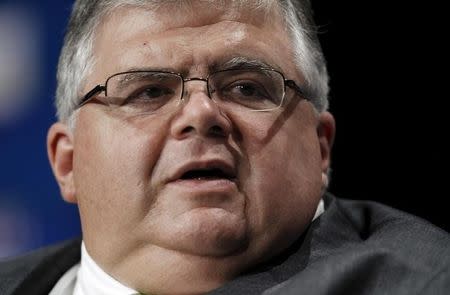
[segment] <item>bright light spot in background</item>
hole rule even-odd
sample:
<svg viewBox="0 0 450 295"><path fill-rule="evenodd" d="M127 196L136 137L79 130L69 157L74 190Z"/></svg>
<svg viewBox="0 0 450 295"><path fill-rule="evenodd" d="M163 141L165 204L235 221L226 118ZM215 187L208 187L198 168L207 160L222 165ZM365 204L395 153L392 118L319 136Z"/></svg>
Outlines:
<svg viewBox="0 0 450 295"><path fill-rule="evenodd" d="M24 204L8 202L2 202L1 200L14 200L20 198L14 198L11 196L0 195L0 254L0 258L17 255L29 250L43 241L43 232L41 227L42 221L37 218L30 210L25 209Z"/></svg>
<svg viewBox="0 0 450 295"><path fill-rule="evenodd" d="M41 44L40 25L38 17L29 8L9 5L0 5L0 126L9 124L19 120L25 116L32 108L33 104L39 97L38 91L42 74L41 62L42 56L41 51Z"/></svg>

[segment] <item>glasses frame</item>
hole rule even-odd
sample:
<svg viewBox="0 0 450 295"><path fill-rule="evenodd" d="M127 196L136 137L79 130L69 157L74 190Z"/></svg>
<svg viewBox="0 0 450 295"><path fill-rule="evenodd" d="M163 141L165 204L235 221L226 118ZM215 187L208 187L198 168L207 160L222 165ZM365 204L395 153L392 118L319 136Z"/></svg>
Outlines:
<svg viewBox="0 0 450 295"><path fill-rule="evenodd" d="M108 97L107 89L109 80L118 75L137 73L159 73L172 74L178 76L182 82L182 85L180 101L183 101L185 83L191 81L201 81L206 82L207 86L208 96L211 100L212 98L210 91L209 82L210 77L218 73L230 71L246 70L253 71L272 71L277 73L282 76L283 82L283 96L280 105L274 108L261 110L255 109L250 109L250 111L258 111L262 112L267 111L271 111L280 108L283 104L285 99L286 93L286 88L288 87L292 89L301 97L309 101L310 100L302 89L294 80L286 79L283 73L275 69L266 67L259 67L255 68L240 68L226 69L213 72L208 74L207 78L196 77L188 78L184 78L181 73L166 71L139 70L131 71L127 71L116 73L108 77L103 85L97 85L83 96L81 100L76 107L76 110L86 104L95 97L102 92L105 92L105 97Z"/></svg>

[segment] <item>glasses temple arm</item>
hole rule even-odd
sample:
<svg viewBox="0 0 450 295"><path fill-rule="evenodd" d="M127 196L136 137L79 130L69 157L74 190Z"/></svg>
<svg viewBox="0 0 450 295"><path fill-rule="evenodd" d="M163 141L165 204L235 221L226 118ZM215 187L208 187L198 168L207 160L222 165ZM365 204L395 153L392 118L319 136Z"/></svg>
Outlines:
<svg viewBox="0 0 450 295"><path fill-rule="evenodd" d="M285 85L289 87L296 91L297 93L305 99L308 100L310 100L303 90L294 82L296 81L290 80L285 80Z"/></svg>
<svg viewBox="0 0 450 295"><path fill-rule="evenodd" d="M86 103L93 97L99 93L106 91L106 87L101 85L98 85L95 87L90 91L83 97L78 105L78 107L80 107L84 105Z"/></svg>

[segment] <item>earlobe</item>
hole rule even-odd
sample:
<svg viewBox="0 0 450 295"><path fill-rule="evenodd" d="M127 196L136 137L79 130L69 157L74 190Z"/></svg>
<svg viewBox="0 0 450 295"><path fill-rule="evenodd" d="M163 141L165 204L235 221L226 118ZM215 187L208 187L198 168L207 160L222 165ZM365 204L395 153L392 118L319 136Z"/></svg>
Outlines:
<svg viewBox="0 0 450 295"><path fill-rule="evenodd" d="M73 139L72 134L65 124L59 122L52 125L48 131L47 140L47 149L48 155L53 172L60 188L60 190L64 200L71 203L77 203L73 174Z"/></svg>
<svg viewBox="0 0 450 295"><path fill-rule="evenodd" d="M331 150L334 142L335 132L336 130L334 117L330 113L325 111L319 114L319 123L317 128L317 132L318 136L321 153L322 160L321 164L323 179L326 175L325 180L327 186L328 184L328 171L330 166L331 158Z"/></svg>

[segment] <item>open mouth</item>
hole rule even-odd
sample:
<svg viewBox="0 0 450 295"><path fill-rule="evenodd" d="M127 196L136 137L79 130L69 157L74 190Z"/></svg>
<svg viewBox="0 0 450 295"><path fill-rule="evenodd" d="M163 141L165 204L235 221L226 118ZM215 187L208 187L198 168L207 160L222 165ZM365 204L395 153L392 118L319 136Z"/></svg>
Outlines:
<svg viewBox="0 0 450 295"><path fill-rule="evenodd" d="M230 175L232 174L226 172L219 168L208 168L206 169L193 169L185 172L180 178L182 180L217 180L224 179L231 180L231 182L234 178L234 175Z"/></svg>

